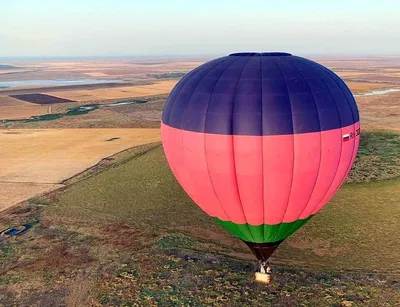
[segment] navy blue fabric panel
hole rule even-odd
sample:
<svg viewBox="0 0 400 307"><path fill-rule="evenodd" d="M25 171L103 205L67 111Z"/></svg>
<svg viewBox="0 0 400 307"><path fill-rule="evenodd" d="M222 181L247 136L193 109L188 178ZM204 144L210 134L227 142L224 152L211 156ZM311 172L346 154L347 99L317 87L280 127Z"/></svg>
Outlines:
<svg viewBox="0 0 400 307"><path fill-rule="evenodd" d="M243 71L243 67L248 62L248 57L231 57L235 59L221 76L215 85L215 87L209 102L206 117L206 121L202 131L224 131L224 133L229 135L234 134L233 129L233 123L234 101L237 91L238 83Z"/></svg>
<svg viewBox="0 0 400 307"><path fill-rule="evenodd" d="M198 67L187 74L183 77L173 89L170 94L164 108L162 116L162 121L165 123L170 121L171 112L174 107L180 93L185 86L189 83L193 82L193 78L195 78L199 73L209 69L213 67L214 65L219 63L223 61L229 57L222 57L224 58L219 58L206 63Z"/></svg>
<svg viewBox="0 0 400 307"><path fill-rule="evenodd" d="M187 105L187 109L183 115L182 129L193 131L204 131L205 129L210 101L218 82L222 78L224 74L237 60L236 58L230 57L225 61L220 63L213 69L206 74L198 84L193 92ZM227 114L223 112L222 116L227 116Z"/></svg>
<svg viewBox="0 0 400 307"><path fill-rule="evenodd" d="M333 98L335 102L335 106L337 111L336 113L339 118L341 125L339 126L344 127L350 125L357 121L354 120L353 113L350 107L347 99L345 95L342 90L337 83L337 79L340 78L335 75L329 70L322 66L319 65L314 67L315 70L318 71L318 75L322 81L326 84L330 94Z"/></svg>
<svg viewBox="0 0 400 307"><path fill-rule="evenodd" d="M357 106L354 97L349 89L342 79L336 77L336 76L333 72L328 69L324 67L324 68L339 87L344 95L348 103L351 110L352 110L352 114L355 122L359 121L359 114Z"/></svg>
<svg viewBox="0 0 400 307"><path fill-rule="evenodd" d="M333 129L336 127L341 127L341 123L339 113L338 113L335 101L328 88L321 78L319 77L318 73L313 66L309 67L305 61L298 61L294 60L289 62L298 70L304 81L307 83L309 90L312 94L318 116L319 120L320 130L323 131Z"/></svg>
<svg viewBox="0 0 400 307"><path fill-rule="evenodd" d="M335 97L335 105L339 112L339 115L342 127L352 124L359 121L359 114L355 99L353 95L350 90L341 78L340 78L333 72L327 68L317 63L313 62L309 60L303 59L303 64L311 70L311 69L316 71L316 75L326 84L328 83L327 89L329 93L333 93L332 96Z"/></svg>
<svg viewBox="0 0 400 307"><path fill-rule="evenodd" d="M253 135L276 135L314 132L334 129L350 125L360 120L355 100L351 92L342 80L331 71L318 63L300 57L270 53L268 56L258 53L244 53L217 59L202 65L183 77L173 90L170 95L165 106L162 119L163 123L176 128L192 131L218 134Z"/></svg>
<svg viewBox="0 0 400 307"><path fill-rule="evenodd" d="M210 72L216 67L231 60L231 59L227 57L213 63L208 63L204 64L204 68L199 70L190 78L186 79L186 81L173 102L173 106L168 119L170 123L174 123L172 127L188 130L192 130L182 125L186 115L192 115L191 113L187 114L186 110L187 110L192 98L193 94L198 86L203 80L209 72ZM212 87L207 90L212 91ZM170 101L168 98L167 105ZM190 121L186 120L186 124ZM196 118L200 116L197 114Z"/></svg>
<svg viewBox="0 0 400 307"><path fill-rule="evenodd" d="M263 135L293 134L293 124L291 104L288 87L280 69L276 62L269 57L265 57L261 57L262 101Z"/></svg>
<svg viewBox="0 0 400 307"><path fill-rule="evenodd" d="M290 62L285 60L285 57L281 58L279 56L275 61L281 72L287 86L287 87L291 108L293 127L293 133L304 133L313 131L320 131L319 115L314 100L313 95L307 83L297 69Z"/></svg>
<svg viewBox="0 0 400 307"><path fill-rule="evenodd" d="M243 135L262 135L262 126L261 105L262 101L261 92L261 65L259 56L253 56L251 57L246 57L247 59L243 67L236 89L235 96L233 102L232 129L232 133L235 135L245 134Z"/></svg>

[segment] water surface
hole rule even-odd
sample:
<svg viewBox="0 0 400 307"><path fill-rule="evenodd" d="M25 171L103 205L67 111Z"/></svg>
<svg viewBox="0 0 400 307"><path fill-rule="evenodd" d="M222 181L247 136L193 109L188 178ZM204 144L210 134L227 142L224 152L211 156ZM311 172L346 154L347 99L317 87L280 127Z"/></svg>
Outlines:
<svg viewBox="0 0 400 307"><path fill-rule="evenodd" d="M391 89L379 90L375 90L370 92L354 95L355 97L360 96L367 96L382 95L393 92L399 92L400 90L400 88L389 88Z"/></svg>
<svg viewBox="0 0 400 307"><path fill-rule="evenodd" d="M106 79L108 80L102 79L57 79L49 80L51 79L43 80L31 80L9 81L0 81L0 88L24 87L45 86L52 86L71 85L94 84L110 83L121 82L121 80L115 79Z"/></svg>

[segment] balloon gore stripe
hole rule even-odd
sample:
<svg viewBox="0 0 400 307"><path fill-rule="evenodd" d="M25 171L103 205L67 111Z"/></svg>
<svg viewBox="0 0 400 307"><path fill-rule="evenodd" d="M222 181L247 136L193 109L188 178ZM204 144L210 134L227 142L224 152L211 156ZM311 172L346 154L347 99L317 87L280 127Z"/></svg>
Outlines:
<svg viewBox="0 0 400 307"><path fill-rule="evenodd" d="M359 121L356 103L351 92L342 80L330 70L319 64L304 58L289 55L281 56L277 55L267 56L257 53L245 53L240 56L231 55L204 64L186 75L171 92L165 107L162 119L163 123L172 127L190 131L206 133L232 135L276 135L314 132L330 130L348 126Z"/></svg>
<svg viewBox="0 0 400 307"><path fill-rule="evenodd" d="M254 136L207 134L177 129L164 124L161 127L163 147L167 158L175 177L190 197L210 216L238 224L248 223L252 225L290 223L300 219L305 219L316 213L325 205L338 189L349 172L357 151L359 139L358 133L359 123L345 127L327 131L290 135ZM353 135L349 141L342 138L345 134Z"/></svg>
<svg viewBox="0 0 400 307"><path fill-rule="evenodd" d="M273 225L262 224L262 225L255 226L248 224L236 224L232 222L228 221L222 221L217 218L214 218L215 221L228 231L240 239L247 242L258 243L270 243L277 242L283 240L295 232L312 218L312 215L306 219L300 220L290 223L284 223Z"/></svg>
<svg viewBox="0 0 400 307"><path fill-rule="evenodd" d="M200 66L184 76L173 89L164 107L161 126L162 140L165 154L173 173L187 194L209 215L229 231L247 243L258 258L262 254L267 258L280 243L304 224L328 202L342 185L352 166L358 150L360 131L359 113L353 95L342 79L326 67L307 59L280 52L264 53L245 52L215 59Z"/></svg>

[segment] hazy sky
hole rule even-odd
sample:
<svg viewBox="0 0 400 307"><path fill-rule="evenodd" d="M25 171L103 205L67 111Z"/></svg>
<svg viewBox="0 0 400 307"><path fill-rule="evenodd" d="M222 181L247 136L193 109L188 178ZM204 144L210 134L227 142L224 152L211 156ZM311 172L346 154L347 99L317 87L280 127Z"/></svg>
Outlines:
<svg viewBox="0 0 400 307"><path fill-rule="evenodd" d="M301 55L323 54L338 55L360 54L373 55L400 55L400 0L237 0L53 0L12 0L0 2L0 56L119 56L142 55L174 55L223 54L238 51L285 51Z"/></svg>

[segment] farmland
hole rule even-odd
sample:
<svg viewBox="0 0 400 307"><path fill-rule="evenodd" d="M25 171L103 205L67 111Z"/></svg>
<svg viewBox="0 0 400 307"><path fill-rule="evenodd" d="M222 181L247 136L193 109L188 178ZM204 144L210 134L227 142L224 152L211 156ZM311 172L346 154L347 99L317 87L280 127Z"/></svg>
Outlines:
<svg viewBox="0 0 400 307"><path fill-rule="evenodd" d="M178 81L161 81L153 84L147 85L126 86L122 87L109 88L99 89L71 91L53 92L49 92L49 94L55 96L64 98L69 99L81 101L108 99L113 99L131 97L139 97L155 95L164 94L168 94L172 89L177 82Z"/></svg>
<svg viewBox="0 0 400 307"><path fill-rule="evenodd" d="M40 305L57 301L85 305L182 305L260 305L269 304L290 306L296 302L314 306L339 305L346 301L358 305L392 305L400 299L397 279L400 267L398 250L392 248L400 243L397 234L400 212L398 207L400 179L345 185L328 207L282 245L272 259L274 272L271 286L256 284L253 280L254 260L244 244L227 233L202 212L184 193L169 170L160 146L155 144L134 148L115 159L115 164L103 163L104 169L93 170L79 176L66 188L32 200L3 214L2 221L3 226L34 221L40 221L28 235L3 242L3 277L3 300ZM18 292L26 293L17 297Z"/></svg>
<svg viewBox="0 0 400 307"><path fill-rule="evenodd" d="M0 97L0 121L4 119L10 119L27 118L38 115L45 114L48 112L48 106L32 104L8 96L6 97Z"/></svg>
<svg viewBox="0 0 400 307"><path fill-rule="evenodd" d="M0 188L7 193L0 194L0 208L3 209L25 199L59 186L64 180L96 164L100 160L115 153L137 145L160 140L159 129L55 129L37 130L33 129L23 130L0 130L0 143L8 145L0 148Z"/></svg>
<svg viewBox="0 0 400 307"><path fill-rule="evenodd" d="M342 77L357 96L362 126L360 149L353 169L347 181L327 207L295 234L286 240L272 257L273 281L268 287L254 282L255 261L251 253L243 243L226 232L197 207L176 182L168 166L160 143L159 129L161 113L169 91L183 74L206 59L197 59L188 61L144 59L140 61L126 60L49 61L11 64L18 68L11 74L0 74L0 81L11 77L17 80L63 78L81 78L120 79L120 83L34 88L0 89L0 143L7 145L0 147L0 189L5 192L0 198L0 230L21 225L33 226L25 235L9 237L0 235L0 305L70 306L211 306L396 306L400 300L400 262L398 230L400 226L400 92L391 92L380 95L364 96L369 91L400 88L400 58L335 59L319 58L321 63L331 68ZM73 101L55 102L43 105L14 98L9 95L30 95L43 94Z"/></svg>
<svg viewBox="0 0 400 307"><path fill-rule="evenodd" d="M10 95L10 97L17 99L35 104L54 104L68 102L72 102L74 101L68 99L64 99L57 97L44 94L23 94L21 95Z"/></svg>

